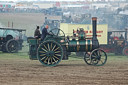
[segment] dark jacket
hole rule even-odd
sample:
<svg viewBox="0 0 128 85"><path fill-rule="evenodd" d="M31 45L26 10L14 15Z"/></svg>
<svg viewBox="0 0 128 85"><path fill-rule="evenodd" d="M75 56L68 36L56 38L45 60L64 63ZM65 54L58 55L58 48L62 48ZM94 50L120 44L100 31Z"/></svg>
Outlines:
<svg viewBox="0 0 128 85"><path fill-rule="evenodd" d="M44 38L45 38L47 34L49 34L46 28L43 28L42 31L41 39L44 40Z"/></svg>
<svg viewBox="0 0 128 85"><path fill-rule="evenodd" d="M39 29L36 29L34 35L35 38L40 38L41 35Z"/></svg>

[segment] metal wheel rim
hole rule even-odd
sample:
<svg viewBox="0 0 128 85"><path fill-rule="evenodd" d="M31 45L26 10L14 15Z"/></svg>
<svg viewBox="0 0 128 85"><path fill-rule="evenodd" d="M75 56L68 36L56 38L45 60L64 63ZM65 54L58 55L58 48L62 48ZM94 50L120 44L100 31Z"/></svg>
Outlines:
<svg viewBox="0 0 128 85"><path fill-rule="evenodd" d="M57 32L55 35L52 31L56 30L56 29L57 28L53 29L50 31L54 36L59 36L59 32L61 31L62 32L64 36L62 37L65 37L65 33L60 29L57 29Z"/></svg>
<svg viewBox="0 0 128 85"><path fill-rule="evenodd" d="M40 45L38 49L38 58L41 63L46 66L55 66L62 60L63 54L63 50L60 44L54 41L46 41Z"/></svg>
<svg viewBox="0 0 128 85"><path fill-rule="evenodd" d="M90 57L91 56L87 53L86 52L84 56L84 60L88 65L92 65Z"/></svg>
<svg viewBox="0 0 128 85"><path fill-rule="evenodd" d="M17 52L18 48L18 43L14 40L12 40L8 42L7 45L7 51L12 53Z"/></svg>
<svg viewBox="0 0 128 85"><path fill-rule="evenodd" d="M92 51L90 57L91 55L91 61L92 65L98 66L102 66L106 63L107 59L107 55L103 50L99 49L96 49Z"/></svg>
<svg viewBox="0 0 128 85"><path fill-rule="evenodd" d="M124 50L124 55L128 56L128 48L127 46Z"/></svg>

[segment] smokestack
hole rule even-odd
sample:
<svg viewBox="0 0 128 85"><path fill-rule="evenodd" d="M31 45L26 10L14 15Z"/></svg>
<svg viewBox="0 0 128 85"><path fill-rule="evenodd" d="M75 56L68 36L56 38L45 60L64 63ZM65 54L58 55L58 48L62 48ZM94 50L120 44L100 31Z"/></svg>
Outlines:
<svg viewBox="0 0 128 85"><path fill-rule="evenodd" d="M97 34L96 36L97 27L96 29L97 25L97 17L92 17L92 21L93 33L93 39L97 39Z"/></svg>
<svg viewBox="0 0 128 85"><path fill-rule="evenodd" d="M93 33L92 44L93 45L93 49L95 49L99 48L99 41L98 41L96 33L97 29L96 26L97 28L97 17L93 17L92 20Z"/></svg>

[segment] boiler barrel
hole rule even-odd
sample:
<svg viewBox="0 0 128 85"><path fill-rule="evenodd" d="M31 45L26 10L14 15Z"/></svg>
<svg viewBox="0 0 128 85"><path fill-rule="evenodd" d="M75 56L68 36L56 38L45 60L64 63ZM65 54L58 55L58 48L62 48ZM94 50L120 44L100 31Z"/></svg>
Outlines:
<svg viewBox="0 0 128 85"><path fill-rule="evenodd" d="M85 52L92 51L93 47L92 49L92 40L88 39L84 40L80 40L76 41L78 40L73 40L66 44L66 47L68 52Z"/></svg>

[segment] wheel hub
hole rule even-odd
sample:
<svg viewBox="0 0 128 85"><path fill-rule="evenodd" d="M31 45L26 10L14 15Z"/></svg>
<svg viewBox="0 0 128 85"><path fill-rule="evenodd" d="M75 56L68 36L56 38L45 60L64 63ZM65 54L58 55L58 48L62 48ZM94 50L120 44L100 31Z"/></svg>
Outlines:
<svg viewBox="0 0 128 85"><path fill-rule="evenodd" d="M15 45L10 46L13 48L14 46Z"/></svg>
<svg viewBox="0 0 128 85"><path fill-rule="evenodd" d="M99 56L97 56L96 59L99 60L102 58Z"/></svg>
<svg viewBox="0 0 128 85"><path fill-rule="evenodd" d="M47 57L54 56L55 52L54 54L54 51L48 51L46 54Z"/></svg>

